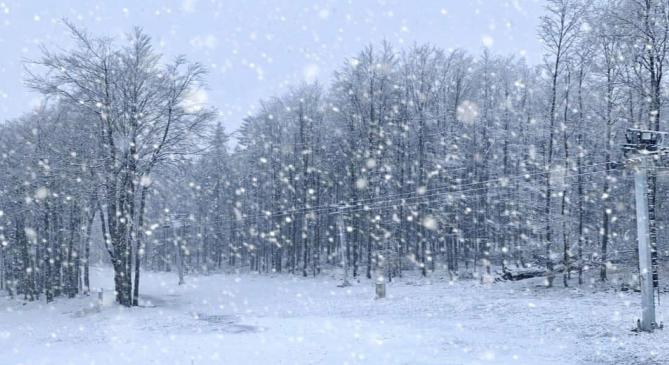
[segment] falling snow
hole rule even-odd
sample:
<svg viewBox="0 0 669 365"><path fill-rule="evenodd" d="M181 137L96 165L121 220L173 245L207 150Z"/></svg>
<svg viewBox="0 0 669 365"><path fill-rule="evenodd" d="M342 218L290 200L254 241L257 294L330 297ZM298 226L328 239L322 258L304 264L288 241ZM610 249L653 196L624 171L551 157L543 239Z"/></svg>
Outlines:
<svg viewBox="0 0 669 365"><path fill-rule="evenodd" d="M227 2L215 0L56 2L4 0L0 2L0 172L0 364L667 364L669 355L664 299L669 275L666 207L669 140L666 69L669 58L669 4L665 1L506 0L494 1L265 1Z"/></svg>

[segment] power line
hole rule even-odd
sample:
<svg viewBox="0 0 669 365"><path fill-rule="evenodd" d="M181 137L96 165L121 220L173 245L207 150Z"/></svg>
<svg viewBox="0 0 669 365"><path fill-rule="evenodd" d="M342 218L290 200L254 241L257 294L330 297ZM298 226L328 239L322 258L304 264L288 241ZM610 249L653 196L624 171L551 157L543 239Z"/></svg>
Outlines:
<svg viewBox="0 0 669 365"><path fill-rule="evenodd" d="M487 186L469 190L460 189L426 195L425 193L419 195L415 192L398 193L353 201L345 202L346 206L340 206L340 209L350 213L366 210L378 209L378 207L368 206L364 203L372 204L388 202L399 201L410 199L421 199L448 194L490 189L490 186ZM274 212L270 212L253 216L247 216L240 219L233 219L237 222L251 219L266 218L272 218L298 214L315 213L334 209L332 205L320 205L322 206L304 207ZM555 171L550 170L528 174L509 175L483 181L480 181L466 184L448 185L426 189L425 192L439 191L445 189L459 188L484 184L488 184L492 182L500 182L504 179L513 180L522 178L527 179L531 177L554 173ZM560 176L557 178L568 178L581 176L585 176L598 173L620 171L617 167L605 170ZM621 161L608 161L587 165L580 166L581 169L597 166L613 164L619 164L635 160L640 158L631 158ZM226 223L234 220L222 220L218 223ZM415 204L426 203L424 202L416 202ZM361 207L363 209L350 210ZM404 195L411 195L406 197L400 197ZM402 204L407 204L405 200ZM339 214L336 212L329 214Z"/></svg>
<svg viewBox="0 0 669 365"><path fill-rule="evenodd" d="M346 210L345 213L350 213L362 211L367 210L372 210L385 209L390 207L394 207L396 205L391 205L389 206L382 206L363 207L362 209L352 210ZM569 178L573 177L584 176L607 172L607 170L600 170L602 171L597 171L579 174L575 174L566 176L563 178ZM444 192L424 196L414 197L415 198L421 198L447 195L453 192ZM480 191L490 188L488 187L480 187L471 189L458 191L456 192L463 192ZM403 202L400 204L407 205L414 205L418 204L431 203L436 201L431 201L425 202L420 201L416 202L411 202L409 203ZM467 195L466 197L484 196L484 194L479 195ZM384 202L392 202L397 201L397 199L392 199ZM512 186L505 186L501 188L505 188L510 189ZM608 170L611 172L616 170ZM339 213L335 212L334 215Z"/></svg>
<svg viewBox="0 0 669 365"><path fill-rule="evenodd" d="M491 188L490 186L486 186L472 189L462 189L430 194L414 195L417 193L401 193L349 202L341 208L349 213L361 210L350 210L354 208L364 207L364 210L378 209L378 207L371 206L365 206L365 203L372 204L405 200L410 199L422 199L449 194L483 190ZM323 206L306 207L250 216L234 219L237 222L245 220L261 218L271 218L297 214L320 212L333 209L333 205L321 205ZM555 171L545 171L531 174L524 174L500 177L498 178L466 184L442 186L437 188L427 189L426 192L431 191L437 191L448 188L473 186L495 182L499 182L503 179L508 179L527 178L534 176L550 174ZM591 175L598 173L620 171L617 169L604 170L575 174L561 176L560 178L568 178ZM583 166L580 168L586 168L611 163L611 161ZM413 196L403 197L398 197L407 194L413 194ZM224 220L219 223L226 223L234 220ZM423 202L417 202L414 204L425 203ZM350 203L356 203L351 206ZM407 204L406 201L402 204Z"/></svg>
<svg viewBox="0 0 669 365"><path fill-rule="evenodd" d="M384 206L369 207L365 207L361 209L345 211L349 214L364 211L368 211L375 210L375 211L398 207L395 205L382 205ZM486 194L470 194L463 197L464 198L474 198L484 196L489 197L502 195L503 191L498 191L492 194L494 195ZM580 174L574 174L568 177L574 177L598 174L608 172L605 170L601 170ZM424 202L402 202L401 206L414 206ZM443 198L430 201L428 203L439 203L449 201ZM462 190L462 192L470 192L483 190L483 188L474 188L472 189ZM571 221L568 219L553 217L549 219L555 220L556 219L561 222L564 221ZM243 231L246 227L239 227L231 231L237 232ZM665 168L658 168L655 170L669 172L669 167ZM334 211L327 215L336 215L344 212ZM609 172L620 172L623 170L616 169L614 170L609 170ZM622 180L632 180L634 177L627 177ZM669 173L657 174L660 175L669 175ZM509 202L515 204L519 202ZM443 193L436 195L444 195ZM532 209L536 207L528 207ZM507 200L505 203L509 203ZM332 208L331 206L326 208Z"/></svg>

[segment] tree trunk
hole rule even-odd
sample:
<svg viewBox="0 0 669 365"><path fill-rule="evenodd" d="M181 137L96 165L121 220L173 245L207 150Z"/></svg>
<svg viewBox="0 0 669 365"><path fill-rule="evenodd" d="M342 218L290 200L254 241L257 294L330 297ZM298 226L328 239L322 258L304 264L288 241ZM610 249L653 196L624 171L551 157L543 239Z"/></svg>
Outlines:
<svg viewBox="0 0 669 365"><path fill-rule="evenodd" d="M134 289L132 304L134 306L138 306L139 302L139 296L140 270L141 257L144 255L144 242L143 238L144 230L144 220L145 206L146 194L148 190L148 186L142 186L140 200L140 208L136 230L136 240L137 242L135 254L135 273L133 291Z"/></svg>

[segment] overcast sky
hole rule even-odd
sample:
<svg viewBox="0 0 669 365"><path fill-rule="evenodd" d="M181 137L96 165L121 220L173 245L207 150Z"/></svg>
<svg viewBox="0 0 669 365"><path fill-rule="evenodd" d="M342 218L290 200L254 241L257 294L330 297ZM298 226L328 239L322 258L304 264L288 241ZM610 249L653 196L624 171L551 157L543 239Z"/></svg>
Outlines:
<svg viewBox="0 0 669 365"><path fill-rule="evenodd" d="M156 48L168 58L183 53L191 60L205 64L210 72L206 97L208 103L217 107L228 131L236 130L245 115L255 107L260 99L281 93L287 86L316 79L327 84L336 68L348 57L354 55L367 44L388 40L398 48L428 42L446 49L463 48L478 54L485 46L497 53L525 56L531 64L540 61L541 45L536 36L538 17L542 14L543 0L466 0L416 1L388 0L310 1L306 0L246 1L191 0L167 1L116 1L66 0L50 1L0 0L0 120L14 118L31 109L38 102L38 96L28 91L22 84L22 61L39 56L39 46L68 47L70 39L60 19L67 18L93 33L120 37L134 26L141 26L154 38Z"/></svg>

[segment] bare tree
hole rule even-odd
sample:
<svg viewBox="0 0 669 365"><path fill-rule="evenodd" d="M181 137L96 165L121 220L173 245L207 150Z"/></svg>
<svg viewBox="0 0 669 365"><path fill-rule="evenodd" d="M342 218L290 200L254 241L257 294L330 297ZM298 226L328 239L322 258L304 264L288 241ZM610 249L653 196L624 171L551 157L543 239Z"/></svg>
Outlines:
<svg viewBox="0 0 669 365"><path fill-rule="evenodd" d="M550 76L549 96L547 112L548 124L548 144L546 154L546 166L547 172L545 180L545 212L546 226L545 230L546 248L546 259L548 263L548 269L552 271L553 267L552 260L552 245L551 208L552 194L551 177L556 129L555 129L558 82L565 63L570 54L579 34L584 9L580 2L573 0L550 0L546 7L547 15L541 17L541 23L539 33L547 52L546 66ZM548 285L552 287L553 275L548 276Z"/></svg>
<svg viewBox="0 0 669 365"><path fill-rule="evenodd" d="M152 49L150 38L138 28L128 37L129 45L118 49L110 39L93 37L66 22L74 37L77 46L69 52L52 53L45 49L43 59L34 62L28 82L31 87L48 95L56 95L81 110L96 116L98 147L95 158L101 163L96 172L103 186L101 197L106 211L107 228L111 245L109 250L115 273L115 283L118 303L132 305L132 254L136 231L136 204L139 184L147 178L155 164L168 156L189 153L185 148L197 132L196 127L210 119L211 114L199 106L185 103L203 73L201 66L186 64L183 58L165 69L159 67L159 58ZM178 70L182 65L188 70L182 73Z"/></svg>

